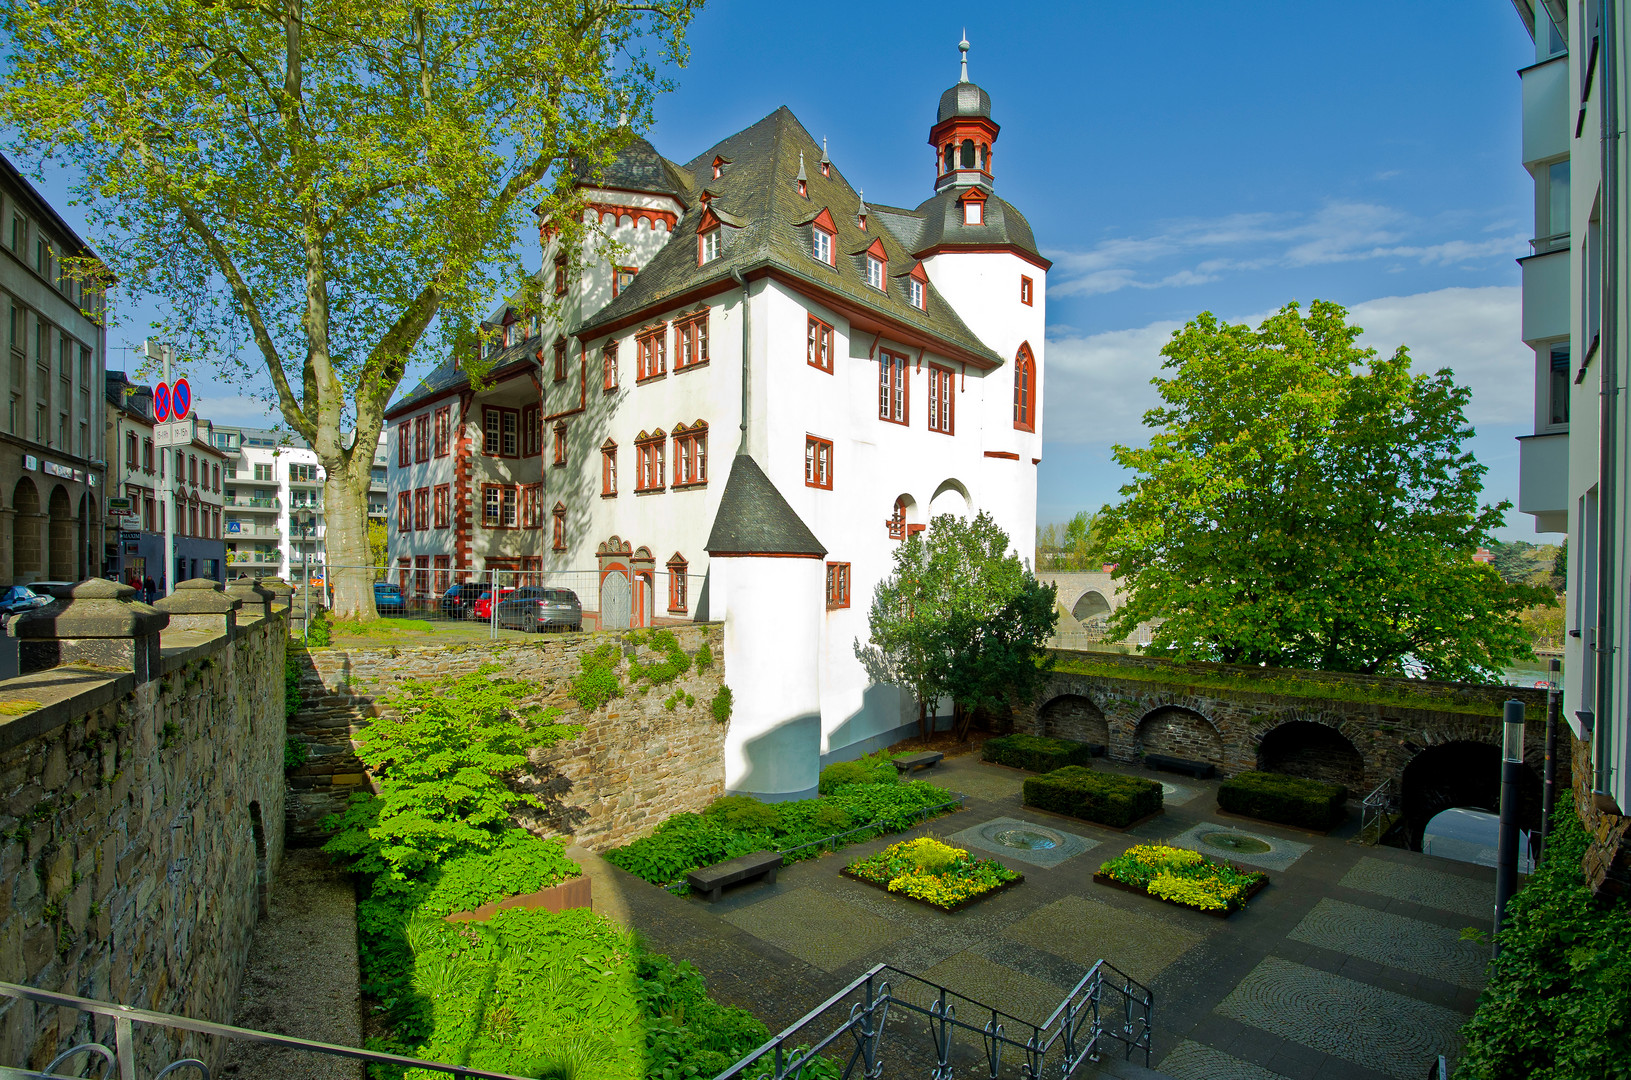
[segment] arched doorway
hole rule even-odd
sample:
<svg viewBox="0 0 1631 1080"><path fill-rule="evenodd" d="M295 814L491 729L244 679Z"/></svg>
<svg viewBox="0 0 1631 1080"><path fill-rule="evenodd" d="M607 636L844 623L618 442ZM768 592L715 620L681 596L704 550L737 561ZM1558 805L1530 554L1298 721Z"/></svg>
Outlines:
<svg viewBox="0 0 1631 1080"><path fill-rule="evenodd" d="M48 528L47 575L51 580L64 581L77 581L75 574L77 568L75 535L76 525L69 497L65 488L59 484L52 490L48 505Z"/></svg>
<svg viewBox="0 0 1631 1080"><path fill-rule="evenodd" d="M1181 707L1168 706L1156 709L1141 720L1134 735L1138 748L1145 754L1158 754L1205 762L1221 767L1223 763L1223 750L1221 734L1207 719L1197 712Z"/></svg>
<svg viewBox="0 0 1631 1080"><path fill-rule="evenodd" d="M633 608L633 593L631 581L625 568L618 566L606 567L600 585L600 629L625 629L630 627Z"/></svg>
<svg viewBox="0 0 1631 1080"><path fill-rule="evenodd" d="M1088 697L1067 694L1052 699L1038 710L1038 733L1042 735L1107 746L1109 741L1107 721L1102 711Z"/></svg>
<svg viewBox="0 0 1631 1080"><path fill-rule="evenodd" d="M41 505L37 489L28 477L18 479L12 496L13 520L13 583L25 583L43 577L40 520Z"/></svg>
<svg viewBox="0 0 1631 1080"><path fill-rule="evenodd" d="M1440 811L1460 807L1499 813L1502 757L1498 745L1472 741L1452 741L1425 749L1416 754L1405 767L1402 778L1401 802L1411 850L1420 850L1425 827ZM1538 828L1542 798L1542 782L1533 767L1527 765L1520 771L1519 798L1519 822L1522 829Z"/></svg>
<svg viewBox="0 0 1631 1080"><path fill-rule="evenodd" d="M930 519L947 514L967 519L971 512L971 501L964 485L958 480L948 479L939 486L930 502Z"/></svg>
<svg viewBox="0 0 1631 1080"><path fill-rule="evenodd" d="M1364 763L1362 755L1350 740L1332 727L1312 721L1293 721L1278 726L1266 734L1258 748L1258 766L1259 770L1345 785L1351 792L1359 792L1364 783Z"/></svg>

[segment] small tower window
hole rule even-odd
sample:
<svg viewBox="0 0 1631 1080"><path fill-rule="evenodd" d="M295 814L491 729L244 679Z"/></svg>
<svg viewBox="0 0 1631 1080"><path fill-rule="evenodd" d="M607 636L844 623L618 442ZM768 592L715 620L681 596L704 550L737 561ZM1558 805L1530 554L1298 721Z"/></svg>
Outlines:
<svg viewBox="0 0 1631 1080"><path fill-rule="evenodd" d="M1022 304L1029 306L1033 306L1033 282L1030 277L1022 275L1020 286L1020 299Z"/></svg>
<svg viewBox="0 0 1631 1080"><path fill-rule="evenodd" d="M829 265L833 265L833 235L816 226L812 231L812 254L816 259Z"/></svg>
<svg viewBox="0 0 1631 1080"><path fill-rule="evenodd" d="M964 224L972 226L983 225L983 203L975 200L965 200L963 205L964 213Z"/></svg>
<svg viewBox="0 0 1631 1080"><path fill-rule="evenodd" d="M977 167L977 154L975 144L972 139L964 139L961 145L960 152L961 161L959 166L964 169L972 169Z"/></svg>
<svg viewBox="0 0 1631 1080"><path fill-rule="evenodd" d="M908 290L910 303L915 307L921 310L926 310L925 297L925 292L923 283L915 279L908 279Z"/></svg>
<svg viewBox="0 0 1631 1080"><path fill-rule="evenodd" d="M944 162L943 173L949 173L953 171L955 163L955 148L954 144L949 143L945 145L944 154Z"/></svg>

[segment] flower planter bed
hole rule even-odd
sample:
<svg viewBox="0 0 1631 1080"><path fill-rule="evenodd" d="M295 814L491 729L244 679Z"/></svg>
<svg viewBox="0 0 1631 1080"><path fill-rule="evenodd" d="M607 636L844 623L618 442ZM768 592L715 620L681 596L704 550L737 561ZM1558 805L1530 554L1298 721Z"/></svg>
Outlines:
<svg viewBox="0 0 1631 1080"><path fill-rule="evenodd" d="M1269 883L1268 875L1186 849L1157 845L1140 845L1103 864L1094 876L1096 882L1179 906L1225 918L1242 907Z"/></svg>
<svg viewBox="0 0 1631 1080"><path fill-rule="evenodd" d="M851 863L842 869L843 876L942 911L955 912L1023 882L1024 876L993 860L973 859L967 851L926 837L891 845L874 854Z"/></svg>

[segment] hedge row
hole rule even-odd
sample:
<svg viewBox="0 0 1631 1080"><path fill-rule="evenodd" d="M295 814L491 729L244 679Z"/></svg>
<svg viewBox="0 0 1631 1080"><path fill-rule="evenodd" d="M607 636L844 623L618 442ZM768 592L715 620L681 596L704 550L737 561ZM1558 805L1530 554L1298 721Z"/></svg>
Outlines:
<svg viewBox="0 0 1631 1080"><path fill-rule="evenodd" d="M1067 766L1023 782L1023 805L1063 814L1107 826L1121 828L1162 810L1163 798L1161 784L1144 778L1097 772L1083 766Z"/></svg>
<svg viewBox="0 0 1631 1080"><path fill-rule="evenodd" d="M1095 746L1075 741L1017 733L987 740L983 746L983 760L998 764L1041 773L1048 773L1067 766L1086 766L1094 755Z"/></svg>
<svg viewBox="0 0 1631 1080"><path fill-rule="evenodd" d="M1222 810L1263 820L1319 831L1330 830L1343 819L1347 790L1343 785L1293 777L1274 772L1243 772L1222 784L1218 792L1218 804Z"/></svg>

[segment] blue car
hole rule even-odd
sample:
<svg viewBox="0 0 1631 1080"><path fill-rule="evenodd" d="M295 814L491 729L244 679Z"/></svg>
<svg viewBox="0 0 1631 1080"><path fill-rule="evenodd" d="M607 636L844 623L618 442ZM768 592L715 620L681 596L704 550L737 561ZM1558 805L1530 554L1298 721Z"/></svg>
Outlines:
<svg viewBox="0 0 1631 1080"><path fill-rule="evenodd" d="M386 582L374 582L374 598L377 611L381 614L402 614L406 612L406 604L400 589L397 585Z"/></svg>

